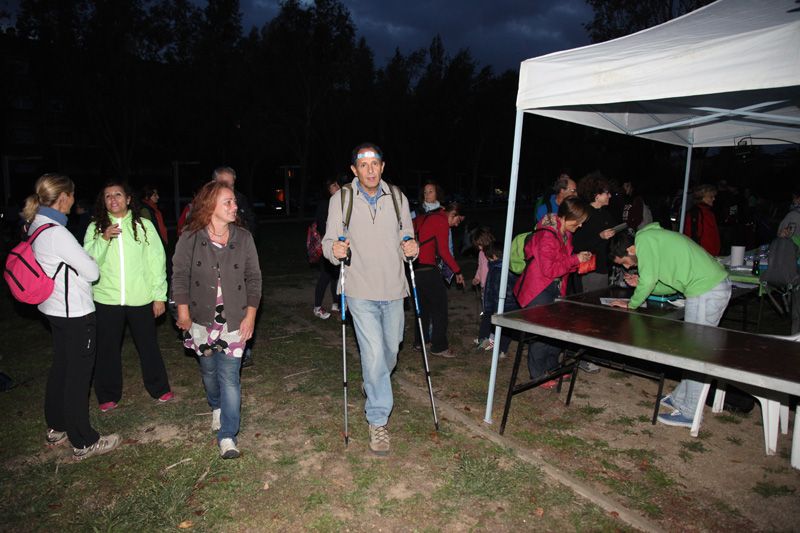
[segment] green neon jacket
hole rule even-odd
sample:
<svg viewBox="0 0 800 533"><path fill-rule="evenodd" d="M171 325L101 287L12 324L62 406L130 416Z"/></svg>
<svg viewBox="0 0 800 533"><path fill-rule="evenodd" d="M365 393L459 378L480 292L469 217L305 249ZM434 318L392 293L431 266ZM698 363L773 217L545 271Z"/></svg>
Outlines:
<svg viewBox="0 0 800 533"><path fill-rule="evenodd" d="M640 306L650 294L664 295L679 292L688 297L699 296L712 289L727 277L727 272L717 260L696 243L684 235L661 228L658 223L650 223L637 232L635 238L636 255L638 259L639 282L629 303L629 307L634 309Z"/></svg>
<svg viewBox="0 0 800 533"><path fill-rule="evenodd" d="M149 220L141 219L137 231L138 240L134 239L132 214L130 210L121 220L109 215L111 222L119 224L122 229L120 236L107 241L100 235L95 233L95 222L89 225L84 240L84 248L96 261L100 270L100 276L93 288L93 300L99 303L109 305L143 306L154 301L167 301L167 288L165 254L163 246L157 230Z"/></svg>

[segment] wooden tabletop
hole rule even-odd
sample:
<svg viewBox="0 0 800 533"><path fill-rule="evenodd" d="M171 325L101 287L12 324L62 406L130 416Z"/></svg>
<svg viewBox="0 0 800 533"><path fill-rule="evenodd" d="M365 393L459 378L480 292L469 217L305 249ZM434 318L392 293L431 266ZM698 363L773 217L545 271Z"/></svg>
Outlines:
<svg viewBox="0 0 800 533"><path fill-rule="evenodd" d="M552 304L492 316L493 324L671 366L766 389L800 396L800 343L716 327L687 323L616 308L594 306L561 300Z"/></svg>

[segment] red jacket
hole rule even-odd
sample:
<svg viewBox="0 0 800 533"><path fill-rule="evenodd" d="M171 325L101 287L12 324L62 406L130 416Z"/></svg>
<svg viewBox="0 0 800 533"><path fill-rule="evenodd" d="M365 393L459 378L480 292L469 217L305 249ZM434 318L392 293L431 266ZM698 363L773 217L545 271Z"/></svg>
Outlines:
<svg viewBox="0 0 800 533"><path fill-rule="evenodd" d="M147 199L142 200L143 207L149 209L155 219L151 220L159 233L162 241L166 246L168 239L167 229L164 222L162 214L158 207L151 201Z"/></svg>
<svg viewBox="0 0 800 533"><path fill-rule="evenodd" d="M412 221L419 244L419 254L418 259L419 265L431 266L436 264L437 255L445 262L455 274L461 274L461 269L449 250L449 234L450 228L448 220L448 213L443 210L441 210L418 216Z"/></svg>
<svg viewBox="0 0 800 533"><path fill-rule="evenodd" d="M712 256L717 256L720 252L720 237L715 216L710 206L704 203L699 203L687 212L686 218L684 224L684 234L693 239ZM696 213L697 238L693 237L692 222L692 217Z"/></svg>
<svg viewBox="0 0 800 533"><path fill-rule="evenodd" d="M513 292L521 307L525 307L549 285L557 278L561 278L561 296L565 295L569 273L578 270L579 260L578 255L573 255L572 236L571 232L565 232L566 239L562 238L559 229L561 224L560 219L556 219L556 226L543 226L543 220L537 224L537 229L545 228L535 233L525 246L525 258L534 257L528 263L523 273L516 282Z"/></svg>

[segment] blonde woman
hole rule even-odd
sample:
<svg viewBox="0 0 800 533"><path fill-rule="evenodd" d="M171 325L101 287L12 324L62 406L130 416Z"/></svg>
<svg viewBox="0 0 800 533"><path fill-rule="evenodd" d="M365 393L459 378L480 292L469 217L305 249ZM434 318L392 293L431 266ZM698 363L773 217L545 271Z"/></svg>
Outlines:
<svg viewBox="0 0 800 533"><path fill-rule="evenodd" d="M48 445L59 445L69 440L73 448L73 457L78 460L109 452L119 445L121 439L115 434L102 436L92 427L89 419L88 400L96 351L96 319L91 285L99 276L98 266L66 228L67 216L74 202L75 185L68 177L56 174L45 174L36 181L35 193L27 198L23 215L29 226L29 236L45 224L55 224L41 232L33 242L32 247L37 260L47 275L54 277L55 285L51 296L37 307L49 321L53 338L54 354L45 392L45 416L48 426L46 441Z"/></svg>

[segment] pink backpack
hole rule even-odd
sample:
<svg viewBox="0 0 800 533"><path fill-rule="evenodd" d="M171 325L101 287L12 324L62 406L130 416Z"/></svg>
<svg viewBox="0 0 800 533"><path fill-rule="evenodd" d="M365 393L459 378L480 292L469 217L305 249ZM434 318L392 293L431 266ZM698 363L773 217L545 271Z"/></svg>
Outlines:
<svg viewBox="0 0 800 533"><path fill-rule="evenodd" d="M17 244L8 254L5 265L4 277L10 288L12 294L18 301L35 305L43 302L52 294L54 287L54 280L45 273L36 259L32 247L34 240L45 230L57 225L53 223L47 223L37 228L28 239ZM59 271L64 263L58 267Z"/></svg>

